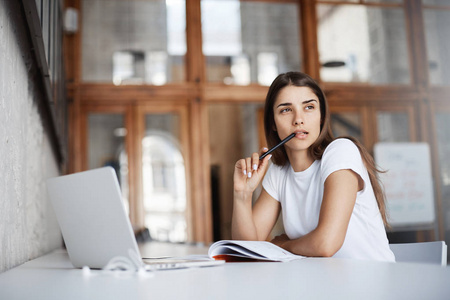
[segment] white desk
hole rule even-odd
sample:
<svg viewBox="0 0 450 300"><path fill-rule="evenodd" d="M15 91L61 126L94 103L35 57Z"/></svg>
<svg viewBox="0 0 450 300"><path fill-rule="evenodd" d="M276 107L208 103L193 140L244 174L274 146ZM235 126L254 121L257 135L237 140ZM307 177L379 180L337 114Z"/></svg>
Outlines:
<svg viewBox="0 0 450 300"><path fill-rule="evenodd" d="M450 299L450 269L432 265L401 263L384 263L326 258L312 258L286 263L231 263L214 267L153 272L153 276L140 277L136 274L125 277L119 277L93 270L89 276L84 275L83 270L73 268L65 251L58 250L50 254L31 261L0 275L0 300L28 299L64 300L103 299L259 299L409 299ZM166 246L148 246L140 247L144 255L156 256L168 254L164 250L171 249L170 255L205 254L205 248L166 245Z"/></svg>

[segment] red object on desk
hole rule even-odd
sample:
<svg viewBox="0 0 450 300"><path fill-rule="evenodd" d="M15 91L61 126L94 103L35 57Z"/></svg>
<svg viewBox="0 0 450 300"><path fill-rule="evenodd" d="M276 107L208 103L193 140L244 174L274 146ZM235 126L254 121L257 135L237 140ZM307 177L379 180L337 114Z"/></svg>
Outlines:
<svg viewBox="0 0 450 300"><path fill-rule="evenodd" d="M216 260L224 260L228 263L229 262L273 262L275 261L265 260L261 260L249 258L240 257L236 256L228 255L217 255L212 257Z"/></svg>

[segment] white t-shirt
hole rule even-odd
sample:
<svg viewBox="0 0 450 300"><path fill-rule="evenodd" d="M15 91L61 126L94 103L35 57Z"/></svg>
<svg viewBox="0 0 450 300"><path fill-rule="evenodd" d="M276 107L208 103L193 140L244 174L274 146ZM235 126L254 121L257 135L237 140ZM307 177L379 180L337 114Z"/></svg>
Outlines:
<svg viewBox="0 0 450 300"><path fill-rule="evenodd" d="M350 169L359 175L364 181L364 188L357 193L356 202L349 223L344 243L341 248L333 257L375 260L382 261L395 261L395 257L390 248L381 216L367 171L358 148L351 140L341 138L331 142L325 150L321 160L316 160L307 170L300 172L295 172L289 163L282 167L272 164L269 169L263 181L263 187L270 196L279 201L282 207L282 213L285 232L290 239L295 239L307 234L317 227L324 189L325 180L333 172L344 169Z"/></svg>

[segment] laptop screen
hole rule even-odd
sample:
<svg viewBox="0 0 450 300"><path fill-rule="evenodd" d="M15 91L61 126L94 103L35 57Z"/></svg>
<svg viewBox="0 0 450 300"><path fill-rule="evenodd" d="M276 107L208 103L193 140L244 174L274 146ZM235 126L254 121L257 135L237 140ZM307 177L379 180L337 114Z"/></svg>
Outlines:
<svg viewBox="0 0 450 300"><path fill-rule="evenodd" d="M135 237L121 197L120 188L114 168L108 167L96 169L49 179L47 185L50 200L55 211L72 265L79 268L86 266L93 268L103 268L113 257L120 256L128 257L130 249L140 256Z"/></svg>

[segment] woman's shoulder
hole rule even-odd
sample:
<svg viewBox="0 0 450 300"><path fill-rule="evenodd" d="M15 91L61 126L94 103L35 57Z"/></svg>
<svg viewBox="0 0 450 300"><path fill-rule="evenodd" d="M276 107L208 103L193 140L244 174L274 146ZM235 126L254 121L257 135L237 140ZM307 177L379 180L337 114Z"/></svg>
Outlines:
<svg viewBox="0 0 450 300"><path fill-rule="evenodd" d="M365 166L361 153L358 146L351 140L347 138L338 138L329 144L325 150L322 157L321 162L321 171L323 174L323 178L327 178L329 174L335 171L343 169L350 169L352 170L364 178L366 178L362 176L367 172Z"/></svg>
<svg viewBox="0 0 450 300"><path fill-rule="evenodd" d="M324 156L330 153L336 153L334 152L345 153L349 153L352 155L356 154L356 151L359 155L359 150L355 143L351 140L347 138L338 138L334 140L326 147L326 148L324 152Z"/></svg>

